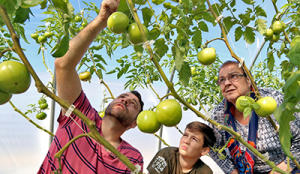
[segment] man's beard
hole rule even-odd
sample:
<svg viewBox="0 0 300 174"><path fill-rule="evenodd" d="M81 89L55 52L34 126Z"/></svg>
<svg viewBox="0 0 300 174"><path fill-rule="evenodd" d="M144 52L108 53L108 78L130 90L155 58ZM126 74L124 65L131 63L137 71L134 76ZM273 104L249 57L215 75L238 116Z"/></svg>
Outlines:
<svg viewBox="0 0 300 174"><path fill-rule="evenodd" d="M106 109L105 111L105 115L107 116L111 116L117 119L120 123L121 124L125 127L127 128L128 127L132 124L133 120L131 120L129 115L128 112L128 108L123 104L124 108L125 106L125 111L120 112L116 112L113 108L115 104L119 104L117 103L110 103Z"/></svg>

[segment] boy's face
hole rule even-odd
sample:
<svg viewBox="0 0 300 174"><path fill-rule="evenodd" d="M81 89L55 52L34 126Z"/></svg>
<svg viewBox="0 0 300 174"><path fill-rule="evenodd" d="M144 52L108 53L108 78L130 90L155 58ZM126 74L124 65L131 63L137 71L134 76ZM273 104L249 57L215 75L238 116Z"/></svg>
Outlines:
<svg viewBox="0 0 300 174"><path fill-rule="evenodd" d="M198 158L208 153L209 151L209 147L203 147L204 142L204 138L202 133L197 131L192 132L190 129L185 129L185 131L183 135L180 140L179 149L179 151L180 155L186 158Z"/></svg>

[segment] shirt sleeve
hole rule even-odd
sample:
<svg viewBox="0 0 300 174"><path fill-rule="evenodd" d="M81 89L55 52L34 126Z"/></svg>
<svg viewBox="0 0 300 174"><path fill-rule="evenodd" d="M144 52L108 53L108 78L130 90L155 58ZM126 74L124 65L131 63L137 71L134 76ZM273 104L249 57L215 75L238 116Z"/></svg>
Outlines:
<svg viewBox="0 0 300 174"><path fill-rule="evenodd" d="M230 154L225 150L228 148L225 148L224 152L223 150L223 155L225 158L226 159L220 158L220 155L216 152L212 150L210 150L209 154L211 158L215 161L224 172L224 173L229 174L235 169L235 167L233 163ZM209 124L214 130L216 138L216 142L214 148L217 149L217 150L222 148L225 144L225 138L226 140L225 131L223 130L218 128L214 125L210 123ZM215 107L212 113L212 119L219 123L224 125L224 107L222 103Z"/></svg>
<svg viewBox="0 0 300 174"><path fill-rule="evenodd" d="M91 105L88 99L83 91L82 90L80 94L78 97L74 102L73 104L75 107L77 109L90 119L96 122L96 123L101 120L101 118L98 114L98 113ZM62 110L58 118L58 122L60 123L64 122L68 122L69 118L68 116L62 115ZM70 116L71 117L76 120L79 119L73 112Z"/></svg>

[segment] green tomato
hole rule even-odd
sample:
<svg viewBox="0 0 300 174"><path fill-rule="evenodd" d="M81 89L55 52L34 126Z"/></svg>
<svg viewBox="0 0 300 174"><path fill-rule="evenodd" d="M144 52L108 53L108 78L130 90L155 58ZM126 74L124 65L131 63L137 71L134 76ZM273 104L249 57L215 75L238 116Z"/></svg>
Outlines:
<svg viewBox="0 0 300 174"><path fill-rule="evenodd" d="M195 67L191 67L191 75L194 76L198 73L197 72Z"/></svg>
<svg viewBox="0 0 300 174"><path fill-rule="evenodd" d="M38 39L39 35L36 33L32 33L31 36L31 38L36 39Z"/></svg>
<svg viewBox="0 0 300 174"><path fill-rule="evenodd" d="M137 118L137 125L140 131L147 133L154 133L158 131L161 125L161 123L157 120L157 116L156 112L152 111L145 110L145 111L140 112Z"/></svg>
<svg viewBox="0 0 300 174"><path fill-rule="evenodd" d="M47 103L47 100L44 98L40 98L38 102L39 105L43 103Z"/></svg>
<svg viewBox="0 0 300 174"><path fill-rule="evenodd" d="M166 99L158 104L156 108L157 118L158 121L162 124L169 127L177 125L181 120L182 116L182 110L180 104L174 99Z"/></svg>
<svg viewBox="0 0 300 174"><path fill-rule="evenodd" d="M107 25L110 31L112 31L114 33L119 34L125 32L127 30L129 23L129 19L126 14L125 14L122 12L113 12L109 17L107 21Z"/></svg>
<svg viewBox="0 0 300 174"><path fill-rule="evenodd" d="M255 102L254 99L248 96L241 96L236 100L235 107L241 112L243 112L246 107L251 107L251 103L252 104Z"/></svg>
<svg viewBox="0 0 300 174"><path fill-rule="evenodd" d="M275 99L273 97L267 96L268 97L263 97L256 101L256 103L260 106L259 108L255 110L256 114L262 117L265 117L272 114L276 109L277 107L277 103Z"/></svg>
<svg viewBox="0 0 300 174"><path fill-rule="evenodd" d="M85 81L89 81L91 78L91 73L88 71L86 71L79 74L79 76L80 80Z"/></svg>
<svg viewBox="0 0 300 174"><path fill-rule="evenodd" d="M39 106L39 108L43 110L48 108L48 104L46 103L41 103Z"/></svg>
<svg viewBox="0 0 300 174"><path fill-rule="evenodd" d="M284 26L283 28L282 23L281 21L274 21L272 25L272 28L273 32L278 34L284 30Z"/></svg>
<svg viewBox="0 0 300 174"><path fill-rule="evenodd" d="M46 38L52 37L53 35L53 33L51 32L45 32L44 35Z"/></svg>
<svg viewBox="0 0 300 174"><path fill-rule="evenodd" d="M39 36L38 37L38 43L42 43L46 42L47 38L45 35L41 35Z"/></svg>
<svg viewBox="0 0 300 174"><path fill-rule="evenodd" d="M44 112L38 112L40 113L36 114L36 118L40 120L44 120L47 116L48 115Z"/></svg>
<svg viewBox="0 0 300 174"><path fill-rule="evenodd" d="M76 15L74 19L76 23L77 22L81 22L82 21L82 17L78 15Z"/></svg>
<svg viewBox="0 0 300 174"><path fill-rule="evenodd" d="M201 50L197 55L199 62L204 65L209 65L213 63L216 59L216 52L215 48L205 48Z"/></svg>
<svg viewBox="0 0 300 174"><path fill-rule="evenodd" d="M269 30L268 28L264 34L267 38L272 38L273 34L273 31L270 27Z"/></svg>
<svg viewBox="0 0 300 174"><path fill-rule="evenodd" d="M0 90L7 93L16 94L22 93L26 91L30 86L31 82L31 78L30 74L25 65L19 62L15 61L5 61L0 64Z"/></svg>
<svg viewBox="0 0 300 174"><path fill-rule="evenodd" d="M280 35L276 34L273 34L272 39L273 42L277 42L280 38Z"/></svg>
<svg viewBox="0 0 300 174"><path fill-rule="evenodd" d="M138 27L137 23L133 23L129 25L128 30L128 37L130 42L134 44L138 44L143 42L143 39L142 34ZM148 33L147 29L143 24L143 29L146 35L147 38L147 33Z"/></svg>

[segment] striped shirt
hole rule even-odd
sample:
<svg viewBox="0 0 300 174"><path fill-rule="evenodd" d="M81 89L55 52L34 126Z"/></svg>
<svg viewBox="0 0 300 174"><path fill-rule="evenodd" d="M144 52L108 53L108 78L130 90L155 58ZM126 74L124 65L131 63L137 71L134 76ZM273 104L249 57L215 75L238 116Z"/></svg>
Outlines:
<svg viewBox="0 0 300 174"><path fill-rule="evenodd" d="M83 137L78 139L69 146L63 154L61 158L61 168L63 174L94 174L98 173L105 174L115 174L119 173L126 174L130 174L131 172L114 154L106 150L103 145L100 144L88 137ZM73 114L69 117L60 114L58 119L59 125L55 136L52 142L49 150L37 174L48 174L52 173L59 168L59 161L54 156L65 144L73 138L83 133L83 130L88 133L89 131L88 127L77 117ZM102 120L98 113L91 105L83 91L82 91L80 95L76 100L73 105L89 118L95 121L97 128L101 135ZM117 150L126 156L135 165L137 164L143 167L143 158L140 152L125 141L121 139L121 142Z"/></svg>

